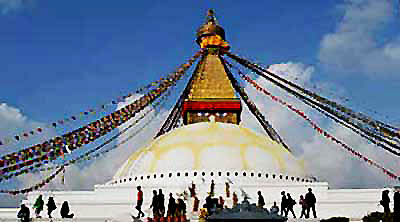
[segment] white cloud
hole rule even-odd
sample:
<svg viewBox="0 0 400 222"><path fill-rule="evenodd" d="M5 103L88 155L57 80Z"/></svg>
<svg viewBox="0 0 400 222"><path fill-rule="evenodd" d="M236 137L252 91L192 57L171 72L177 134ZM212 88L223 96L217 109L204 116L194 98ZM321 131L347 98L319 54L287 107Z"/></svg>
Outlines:
<svg viewBox="0 0 400 222"><path fill-rule="evenodd" d="M0 146L0 154L4 154L23 147L40 142L44 139L48 138L52 135L54 135L54 131L50 129L44 127L44 124L33 120L27 117L17 108L11 106L5 103L0 103L0 140L4 141L4 140L8 138L10 142L5 145ZM26 138L17 142L14 138L15 135L20 135L24 132L28 132L39 127L46 128L42 133Z"/></svg>
<svg viewBox="0 0 400 222"><path fill-rule="evenodd" d="M65 179L65 184L62 184L61 174L43 189L48 190L93 190L95 184L101 184L111 180L113 176L126 159L136 150L142 147L150 141L151 141L160 126L166 118L169 112L169 110L161 109L156 117L154 112L147 115L146 118L142 119L138 125L130 129L116 140L116 143L122 141L130 135L134 133L144 124L149 123L143 130L129 141L116 149L90 162L84 162L80 164L75 164L66 168ZM3 103L0 106L0 132L8 131L7 135L13 135L20 132L24 129L31 129L28 127L35 127L44 125L31 120L22 114L20 110ZM54 172L53 171L22 175L5 183L0 183L0 188L5 189L17 189L26 188L36 184ZM5 207L16 206L23 197L22 196L12 197L8 195L0 195L0 207ZM131 103L142 95L135 95L118 104L118 109ZM55 132L51 131L40 136L36 136L35 141L53 136ZM135 118L122 125L119 129L123 129L132 123ZM106 149L115 144L111 143L102 149ZM5 154L4 150L0 150L0 154ZM136 117L142 116L140 112ZM155 116L151 122L148 121Z"/></svg>
<svg viewBox="0 0 400 222"><path fill-rule="evenodd" d="M4 138L13 138L14 135L20 134L25 131L30 130L37 127L43 127L43 124L33 120L24 115L19 109L11 106L5 103L0 103L0 139L4 141ZM0 146L0 155L2 155L32 144L37 143L54 135L54 131L48 129L42 133L37 135L21 141L17 143L15 141L9 144ZM16 179L5 182L0 183L0 188L5 189L15 189L15 187L24 187L29 180L26 180L26 177L21 177ZM11 197L7 195L0 194L0 207L15 206L22 197Z"/></svg>
<svg viewBox="0 0 400 222"><path fill-rule="evenodd" d="M2 130L2 131L8 128L8 126L7 125L12 123L13 124L19 125L23 125L25 122L27 118L23 115L19 109L15 108L10 106L5 103L1 103L0 106L0 116L2 124L0 126Z"/></svg>
<svg viewBox="0 0 400 222"><path fill-rule="evenodd" d="M354 157L338 145L317 134L315 130L299 116L255 90L251 86L247 86L246 89L253 100L261 111L267 118L273 126L294 151L293 154L299 158L304 160L308 173L313 175L323 181L328 181L331 187L336 188L349 187L382 187L394 182L381 172L364 161ZM392 170L392 172L399 174L400 168L397 157L385 151L381 148L370 144L360 137L349 130L331 121L327 121L321 114L305 105L301 102L283 92L261 77L256 79L258 84L265 88L273 94L283 99L306 113L309 117L320 125L325 130L366 156ZM314 69L302 64L289 62L287 63L272 65L269 69L287 79L293 80L300 85L311 85L311 79ZM259 125L246 108L243 113L243 120L250 120L242 124L246 127L252 128L262 131ZM332 89L340 89L340 87L331 85L326 83L318 83L318 85L323 85ZM336 172L341 172L340 176Z"/></svg>
<svg viewBox="0 0 400 222"><path fill-rule="evenodd" d="M153 112L149 114L135 126L131 128L117 139L114 143L109 144L100 150L107 149L115 144L120 142L136 132L145 124L149 123L142 131L126 143L125 143L114 150L100 157L89 163L77 164L72 165L66 168L65 180L65 184L61 184L61 179L57 179L52 183L47 188L54 189L81 190L92 190L95 184L101 184L111 180L113 176L134 151L142 147L151 141L158 129L165 119L169 112L166 110L162 109L156 117L150 122L149 121L154 117L155 113ZM125 102L119 103L117 109L119 109L131 103L142 95L135 95L126 99ZM128 126L137 118L143 114L141 113L118 128L121 130ZM33 181L38 181L36 177Z"/></svg>
<svg viewBox="0 0 400 222"><path fill-rule="evenodd" d="M323 64L342 72L352 73L357 72L358 74L363 73L370 76L381 75L392 76L397 74L397 71L400 67L400 42L397 38L386 40L382 43L377 39L381 39L382 31L385 30L394 18L394 10L395 6L393 1L383 0L348 0L338 8L343 11L343 16L334 32L326 34L322 39L320 44L319 59Z"/></svg>

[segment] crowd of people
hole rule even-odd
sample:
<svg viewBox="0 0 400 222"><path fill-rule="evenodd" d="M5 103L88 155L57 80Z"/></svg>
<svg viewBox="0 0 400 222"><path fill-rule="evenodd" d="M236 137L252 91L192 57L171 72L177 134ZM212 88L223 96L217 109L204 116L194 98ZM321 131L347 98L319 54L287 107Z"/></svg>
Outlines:
<svg viewBox="0 0 400 222"><path fill-rule="evenodd" d="M153 217L161 218L165 216L176 217L186 217L186 206L185 202L188 198L188 194L185 190L176 200L170 192L167 208L167 211L165 207L165 198L162 189L157 190L153 190L153 195L150 207L153 213ZM275 201L269 212L272 214L279 214L282 216L287 217L290 212L295 219L296 215L293 209L297 202L291 197L290 193L283 191L281 193L281 205L280 210ZM308 188L308 192L304 196L300 195L298 204L301 206L301 211L300 218L309 218L312 210L313 217L317 218L316 210L315 206L317 201L315 196L313 193L311 188ZM215 192L215 184L212 180L210 187L210 191L205 199L205 204L202 206L207 210L207 214L211 214L217 210L226 207L224 198L220 195L219 198L214 198ZM400 189L397 189L394 194L393 198L394 202L394 221L400 221ZM136 208L138 212L137 219L146 216L142 210L143 200L143 192L140 185L137 188L137 203ZM390 205L389 189L382 192L382 198L379 203L384 209L384 213L387 214L391 212L389 205ZM22 204L17 216L22 222L26 222L30 221L30 209L24 204ZM36 218L41 218L40 214L44 209L44 203L43 196L39 195L33 206ZM196 186L193 182L188 188L193 199L193 212L197 212L199 209L199 204L200 202L196 194ZM68 201L64 201L61 207L60 214L62 218L73 218L74 214L70 212ZM225 183L225 187L226 197L229 198L232 196L232 207L238 206L238 196L234 191L231 196L229 183ZM46 205L48 218L52 218L52 213L57 207L53 197L49 197ZM257 207L265 209L266 203L261 191L257 191L258 196Z"/></svg>
<svg viewBox="0 0 400 222"><path fill-rule="evenodd" d="M309 218L310 212L312 209L314 218L317 218L316 213L315 207L316 203L316 198L314 194L313 195L312 190L310 187L307 194L305 194L305 199L303 195L300 195L299 203L302 207L301 214L300 218ZM282 196L281 203L280 215L286 217L287 217L290 212L295 219L296 217L295 213L293 209L297 202L291 197L290 193L285 193L287 192L283 191L281 193ZM265 204L265 201L263 196L262 195L261 191L258 191L258 199L257 206L260 208L264 208ZM270 213L275 214L279 214L279 208L276 203L275 201L273 205L270 209Z"/></svg>
<svg viewBox="0 0 400 222"><path fill-rule="evenodd" d="M287 217L290 212L295 219L296 215L293 208L296 204L296 202L289 193L282 191L281 193L282 197L280 210L275 201L274 204L270 209L270 213L275 214L279 214L279 210L281 216ZM178 217L185 216L186 210L186 205L184 200L188 200L186 191L176 200L175 200L172 193L169 194L168 207L166 216ZM299 203L301 206L301 213L300 218L309 218L311 210L315 219L317 218L316 209L316 198L310 187L304 196L300 195ZM220 195L218 198L214 197L215 193L215 184L212 179L210 186L210 189L206 198L203 206L207 211L208 216L212 214L217 210L226 207L224 198ZM161 218L165 216L165 208L164 203L165 199L161 188L159 191L153 190L153 195L150 207L153 212L153 217ZM194 198L193 212L197 212L199 209L199 200L196 194L196 185L192 182L191 186L187 187L190 193L190 197ZM137 202L136 208L138 212L137 219L145 216L142 210L143 198L143 192L138 185ZM257 191L258 197L257 207L265 209L266 204L261 192L262 191ZM238 196L234 191L232 194L232 207L236 207L238 204ZM229 183L225 183L225 189L226 197L229 198L231 196Z"/></svg>
<svg viewBox="0 0 400 222"><path fill-rule="evenodd" d="M312 190L310 187L305 195L305 198L302 194L301 196L300 194L299 203L301 207L301 213L300 218L309 218L310 216L310 212L312 209L313 217L317 218L315 205L316 207L316 198L314 194L313 195ZM280 215L287 217L290 211L291 215L292 214L293 218L296 218L296 215L293 209L293 207L298 203L291 197L290 193L285 193L285 191L282 191L281 194L282 195L281 202L281 210ZM276 205L276 203L274 203L274 207L273 205L274 210L279 209ZM272 212L272 207L271 210Z"/></svg>
<svg viewBox="0 0 400 222"><path fill-rule="evenodd" d="M32 208L34 209L36 218L41 218L41 217L40 213L43 211L44 207L44 203L43 196L39 195L34 204ZM20 210L17 215L17 216L21 221L22 222L26 222L30 221L30 211L28 207L24 204L22 204ZM60 214L62 218L73 218L75 214L71 213L70 215L70 211L68 201L64 201L61 208L60 213ZM57 207L56 205L53 197L49 197L46 205L47 207L47 212L48 218L52 218L52 213Z"/></svg>
<svg viewBox="0 0 400 222"><path fill-rule="evenodd" d="M157 217L160 218L165 216L165 213L167 213L167 216L171 216L175 217L185 216L186 212L186 205L182 197L179 197L176 201L174 197L173 199L173 195L171 192L169 195L168 205L167 212L165 210L165 198L161 188L160 190L159 188L158 194L156 190L153 190L153 194L152 201L150 207L151 208L153 213L153 217ZM145 216L142 210L143 200L143 191L141 190L141 186L138 186L137 189L138 190L137 197L137 204L135 208L137 209L138 213L137 219Z"/></svg>

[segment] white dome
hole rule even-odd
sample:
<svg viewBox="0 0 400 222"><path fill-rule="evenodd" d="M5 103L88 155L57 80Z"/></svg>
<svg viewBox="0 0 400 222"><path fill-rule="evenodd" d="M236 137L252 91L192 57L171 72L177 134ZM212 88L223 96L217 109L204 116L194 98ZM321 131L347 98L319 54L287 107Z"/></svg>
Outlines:
<svg viewBox="0 0 400 222"><path fill-rule="evenodd" d="M195 170L210 171L259 171L275 173L285 173L295 176L305 176L304 169L300 161L296 160L283 146L270 139L269 137L258 134L251 130L234 124L207 122L202 122L185 126L174 130L154 140L150 145L139 150L132 154L129 158L117 172L114 178L120 178L135 175L162 172L191 171Z"/></svg>

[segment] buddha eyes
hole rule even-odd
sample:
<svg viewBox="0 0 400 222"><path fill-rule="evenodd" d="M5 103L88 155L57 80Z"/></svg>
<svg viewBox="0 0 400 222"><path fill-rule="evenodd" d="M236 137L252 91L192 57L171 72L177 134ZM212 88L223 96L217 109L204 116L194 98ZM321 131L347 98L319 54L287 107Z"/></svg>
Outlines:
<svg viewBox="0 0 400 222"><path fill-rule="evenodd" d="M201 112L197 113L197 116L203 116L207 117L211 115L210 113L206 113ZM227 116L227 113L218 112L214 114L219 117L223 117Z"/></svg>

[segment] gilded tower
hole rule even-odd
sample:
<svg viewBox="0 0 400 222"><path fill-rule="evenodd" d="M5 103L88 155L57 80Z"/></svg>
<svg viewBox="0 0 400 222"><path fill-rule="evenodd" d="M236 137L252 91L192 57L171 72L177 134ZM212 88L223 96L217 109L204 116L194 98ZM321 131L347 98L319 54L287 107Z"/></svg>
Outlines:
<svg viewBox="0 0 400 222"><path fill-rule="evenodd" d="M200 122L206 122L211 121L238 124L240 123L241 106L240 99L236 97L235 92L227 75L220 56L222 54L230 48L225 39L225 32L223 28L219 26L212 10L209 10L206 21L197 31L197 37L196 41L205 53L195 71L192 84L188 95L183 104L183 116L184 124L190 124Z"/></svg>

